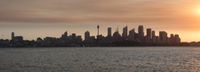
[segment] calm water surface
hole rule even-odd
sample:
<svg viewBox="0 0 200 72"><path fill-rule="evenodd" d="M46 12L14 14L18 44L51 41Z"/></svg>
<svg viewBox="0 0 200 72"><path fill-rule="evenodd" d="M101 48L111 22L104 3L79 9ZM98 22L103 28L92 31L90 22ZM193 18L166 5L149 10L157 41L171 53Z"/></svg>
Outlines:
<svg viewBox="0 0 200 72"><path fill-rule="evenodd" d="M200 72L200 48L190 47L136 47L124 48L120 47L116 48L108 48L104 47L106 48L20 48L16 49L12 48L6 49L0 49L0 72Z"/></svg>

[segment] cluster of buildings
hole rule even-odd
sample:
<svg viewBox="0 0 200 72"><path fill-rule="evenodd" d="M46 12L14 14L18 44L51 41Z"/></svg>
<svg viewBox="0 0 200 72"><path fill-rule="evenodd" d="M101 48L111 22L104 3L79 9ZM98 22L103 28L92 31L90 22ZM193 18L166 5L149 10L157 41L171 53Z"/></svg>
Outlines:
<svg viewBox="0 0 200 72"><path fill-rule="evenodd" d="M157 45L155 46L162 45L179 45L181 42L181 40L178 34L170 34L170 36L169 38L167 32L163 31L161 31L159 32L159 36L156 36L156 35L155 31L150 28L147 28L146 30L146 34L145 31L144 27L143 25L139 25L138 28L137 33L136 30L134 28L128 31L128 27L127 26L123 28L123 31L121 35L118 30L112 33L112 28L110 27L108 27L107 32L107 36L99 35L99 26L97 26L98 31L96 39L95 36L90 36L90 32L88 31L85 32L85 38L84 43L86 43L86 45L101 45L99 46L106 45L115 45L113 46L118 45L122 44L120 45L125 46L147 46L145 45L150 46L150 45L152 46Z"/></svg>
<svg viewBox="0 0 200 72"><path fill-rule="evenodd" d="M11 33L11 40L5 40L1 39L0 42L0 47L72 47L97 46L164 46L179 45L181 42L181 40L178 34L170 34L169 38L167 32L163 31L160 31L158 37L155 32L155 31L150 28L147 28L145 34L145 30L143 26L141 25L138 26L138 32L136 32L134 28L130 30L129 31L127 26L123 28L123 31L121 35L117 29L115 32L112 32L112 28L110 27L108 27L107 32L107 36L102 36L104 35L99 34L99 30L100 26L98 24L97 29L97 35L95 36L91 36L89 31L86 31L84 34L84 41L81 36L74 33L70 35L68 35L67 31L60 37L58 38L54 37L38 38L35 40L30 41L28 40L24 40L22 36L15 36L14 32Z"/></svg>

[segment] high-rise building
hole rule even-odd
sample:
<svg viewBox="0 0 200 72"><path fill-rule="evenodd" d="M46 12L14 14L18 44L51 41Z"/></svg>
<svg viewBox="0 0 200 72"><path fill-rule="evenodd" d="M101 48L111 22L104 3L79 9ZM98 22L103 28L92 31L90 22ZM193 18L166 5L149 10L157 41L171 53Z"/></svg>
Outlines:
<svg viewBox="0 0 200 72"><path fill-rule="evenodd" d="M143 25L139 25L138 30L138 37L140 42L144 41L144 29Z"/></svg>
<svg viewBox="0 0 200 72"><path fill-rule="evenodd" d="M128 27L127 26L123 28L123 31L122 36L125 40L127 38L128 34Z"/></svg>
<svg viewBox="0 0 200 72"><path fill-rule="evenodd" d="M108 27L108 35L106 36L111 37L112 35L112 28L110 27Z"/></svg>
<svg viewBox="0 0 200 72"><path fill-rule="evenodd" d="M152 31L152 37L155 37L156 36L155 31Z"/></svg>
<svg viewBox="0 0 200 72"><path fill-rule="evenodd" d="M90 32L88 31L85 32L85 37L84 42L89 44L93 44L95 40L95 36L90 36ZM100 36L99 34L98 38Z"/></svg>
<svg viewBox="0 0 200 72"><path fill-rule="evenodd" d="M152 31L152 42L155 43L156 41L156 36L155 31Z"/></svg>
<svg viewBox="0 0 200 72"><path fill-rule="evenodd" d="M168 40L167 32L163 31L161 31L160 30L159 35L160 42L167 42Z"/></svg>
<svg viewBox="0 0 200 72"><path fill-rule="evenodd" d="M133 29L129 31L129 40L133 41L135 37L135 29Z"/></svg>
<svg viewBox="0 0 200 72"><path fill-rule="evenodd" d="M148 28L146 32L147 32L147 33L146 37L148 41L152 39L152 32L151 28Z"/></svg>
<svg viewBox="0 0 200 72"><path fill-rule="evenodd" d="M88 31L86 31L85 34L85 39L86 41L89 40L90 36L90 32Z"/></svg>
<svg viewBox="0 0 200 72"><path fill-rule="evenodd" d="M138 30L138 32L139 36L144 37L144 29L143 25L139 25Z"/></svg>
<svg viewBox="0 0 200 72"><path fill-rule="evenodd" d="M11 40L13 40L15 36L15 33L13 31L11 34Z"/></svg>
<svg viewBox="0 0 200 72"><path fill-rule="evenodd" d="M116 41L120 41L121 40L121 36L119 32L117 31L113 33L113 40Z"/></svg>

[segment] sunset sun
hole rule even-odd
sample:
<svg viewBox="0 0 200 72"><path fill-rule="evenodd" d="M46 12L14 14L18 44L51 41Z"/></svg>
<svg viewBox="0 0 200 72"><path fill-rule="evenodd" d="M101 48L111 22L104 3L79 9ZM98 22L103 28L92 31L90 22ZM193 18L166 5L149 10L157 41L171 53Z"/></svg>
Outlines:
<svg viewBox="0 0 200 72"><path fill-rule="evenodd" d="M194 7L194 11L196 15L200 16L200 6L195 8Z"/></svg>

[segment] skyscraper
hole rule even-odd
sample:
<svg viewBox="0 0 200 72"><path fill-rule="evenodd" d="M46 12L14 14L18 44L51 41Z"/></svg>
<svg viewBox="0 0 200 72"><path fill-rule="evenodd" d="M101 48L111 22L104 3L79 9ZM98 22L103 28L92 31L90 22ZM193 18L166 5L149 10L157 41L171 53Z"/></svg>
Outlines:
<svg viewBox="0 0 200 72"><path fill-rule="evenodd" d="M12 32L11 35L11 40L13 40L15 36L14 32Z"/></svg>
<svg viewBox="0 0 200 72"><path fill-rule="evenodd" d="M135 29L133 29L129 31L129 40L133 41L135 37Z"/></svg>
<svg viewBox="0 0 200 72"><path fill-rule="evenodd" d="M147 34L146 37L148 41L152 39L152 32L151 28L147 28L147 32L146 30Z"/></svg>
<svg viewBox="0 0 200 72"><path fill-rule="evenodd" d="M121 36L119 32L117 31L113 33L113 37L114 41L120 41L121 40Z"/></svg>
<svg viewBox="0 0 200 72"><path fill-rule="evenodd" d="M138 30L138 37L140 42L143 41L144 41L144 29L143 25L139 25Z"/></svg>
<svg viewBox="0 0 200 72"><path fill-rule="evenodd" d="M90 36L90 32L88 31L86 31L85 34L85 41L89 40Z"/></svg>
<svg viewBox="0 0 200 72"><path fill-rule="evenodd" d="M112 28L110 27L108 27L108 35L106 36L111 37L112 35Z"/></svg>
<svg viewBox="0 0 200 72"><path fill-rule="evenodd" d="M156 41L156 36L155 31L152 31L152 41L154 44L157 40Z"/></svg>
<svg viewBox="0 0 200 72"><path fill-rule="evenodd" d="M153 37L157 36L155 35L155 31L152 31L152 37Z"/></svg>
<svg viewBox="0 0 200 72"><path fill-rule="evenodd" d="M144 29L143 25L139 25L138 30L138 32L139 36L144 37Z"/></svg>
<svg viewBox="0 0 200 72"><path fill-rule="evenodd" d="M123 31L122 36L125 40L127 38L128 34L128 27L127 26L123 28Z"/></svg>
<svg viewBox="0 0 200 72"><path fill-rule="evenodd" d="M160 30L159 35L160 42L167 42L168 40L167 32L163 31L161 31Z"/></svg>

